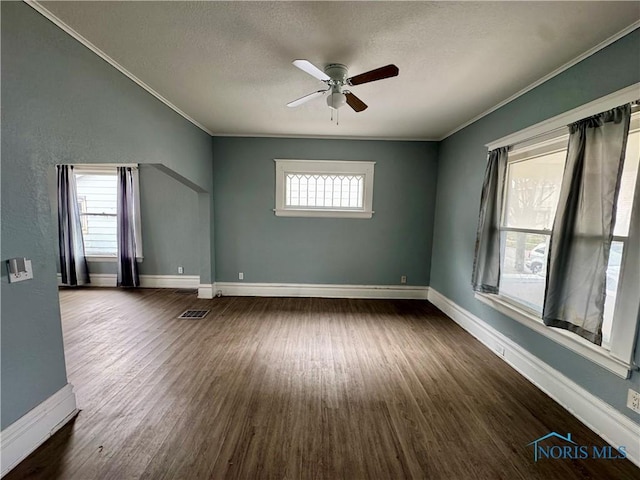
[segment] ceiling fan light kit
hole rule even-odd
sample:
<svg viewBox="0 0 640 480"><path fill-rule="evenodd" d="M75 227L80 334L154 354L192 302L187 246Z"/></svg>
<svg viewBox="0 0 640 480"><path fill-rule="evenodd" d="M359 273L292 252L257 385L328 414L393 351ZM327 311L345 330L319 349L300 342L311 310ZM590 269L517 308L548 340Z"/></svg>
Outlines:
<svg viewBox="0 0 640 480"><path fill-rule="evenodd" d="M327 105L332 109L336 110L347 104L346 95L340 92L331 92L327 97Z"/></svg>
<svg viewBox="0 0 640 480"><path fill-rule="evenodd" d="M364 102L344 87L358 85L397 76L399 72L398 67L392 64L369 71L352 77L348 77L348 68L342 64L328 64L323 71L308 61L300 59L293 61L293 65L326 84L326 89L314 92L288 103L287 107L296 107L315 98L326 96L326 102L332 112L339 109L345 105L349 105L355 112L361 112L368 107Z"/></svg>

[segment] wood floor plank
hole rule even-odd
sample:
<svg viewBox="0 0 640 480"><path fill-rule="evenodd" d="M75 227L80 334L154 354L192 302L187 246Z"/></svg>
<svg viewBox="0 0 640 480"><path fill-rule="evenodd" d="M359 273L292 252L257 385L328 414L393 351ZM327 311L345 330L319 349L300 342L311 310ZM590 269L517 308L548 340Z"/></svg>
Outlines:
<svg viewBox="0 0 640 480"><path fill-rule="evenodd" d="M208 300L166 290L71 289L59 292L69 381L75 385L81 414L7 475L5 479L129 480L220 479L350 479L564 479L639 479L640 470L627 460L547 460L534 463L528 442L551 431L569 432L583 444L602 446L606 443L434 307L425 301L297 298L259 298L225 297ZM203 320L181 320L175 317L188 308L212 310Z"/></svg>

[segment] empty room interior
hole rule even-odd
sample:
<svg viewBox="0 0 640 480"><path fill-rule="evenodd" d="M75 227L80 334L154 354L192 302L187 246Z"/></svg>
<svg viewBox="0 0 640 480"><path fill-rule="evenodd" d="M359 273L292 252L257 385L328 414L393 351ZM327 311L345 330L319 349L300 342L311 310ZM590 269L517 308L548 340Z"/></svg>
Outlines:
<svg viewBox="0 0 640 480"><path fill-rule="evenodd" d="M3 479L404 479L640 479L640 1L512 2L255 2L1 1L1 475Z"/></svg>

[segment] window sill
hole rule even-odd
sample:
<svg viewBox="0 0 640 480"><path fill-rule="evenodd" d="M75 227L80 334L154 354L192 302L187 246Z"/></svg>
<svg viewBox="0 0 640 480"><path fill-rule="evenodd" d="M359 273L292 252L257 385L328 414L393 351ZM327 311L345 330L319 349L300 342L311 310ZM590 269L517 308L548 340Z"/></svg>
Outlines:
<svg viewBox="0 0 640 480"><path fill-rule="evenodd" d="M372 218L374 211L340 211L320 209L274 209L275 215L285 217L304 217L337 218L351 218L368 219Z"/></svg>
<svg viewBox="0 0 640 480"><path fill-rule="evenodd" d="M116 256L102 255L90 255L92 256L87 255L86 258L88 262L114 262L118 261Z"/></svg>
<svg viewBox="0 0 640 480"><path fill-rule="evenodd" d="M629 378L631 371L636 367L612 356L610 352L601 347L599 347L576 335L566 331L544 325L541 319L523 309L521 309L493 294L476 293L475 298L533 330L595 363L624 379Z"/></svg>

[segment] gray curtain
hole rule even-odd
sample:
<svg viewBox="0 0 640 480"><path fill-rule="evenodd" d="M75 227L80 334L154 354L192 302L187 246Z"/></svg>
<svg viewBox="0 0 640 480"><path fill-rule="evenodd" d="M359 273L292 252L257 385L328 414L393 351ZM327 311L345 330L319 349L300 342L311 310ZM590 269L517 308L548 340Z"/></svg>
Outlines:
<svg viewBox="0 0 640 480"><path fill-rule="evenodd" d="M504 183L508 154L508 147L502 147L495 150L490 151L488 155L488 161L483 184L479 217L476 240L474 262L472 274L473 291L498 294L500 271L500 228L502 201L504 188Z"/></svg>
<svg viewBox="0 0 640 480"><path fill-rule="evenodd" d="M82 232L75 177L72 166L67 165L57 165L58 225L60 269L63 285L76 286L90 283Z"/></svg>
<svg viewBox="0 0 640 480"><path fill-rule="evenodd" d="M118 253L118 266L117 285L120 287L137 287L140 285L136 257L136 202L136 191L137 185L135 181L134 173L132 167L118 167L117 202L117 231Z"/></svg>
<svg viewBox="0 0 640 480"><path fill-rule="evenodd" d="M570 135L567 156L559 200L550 241L543 318L546 325L569 330L598 345L602 343L602 327L606 285L606 272L615 221L616 203L622 172L630 119L630 105L626 105L569 125Z"/></svg>

